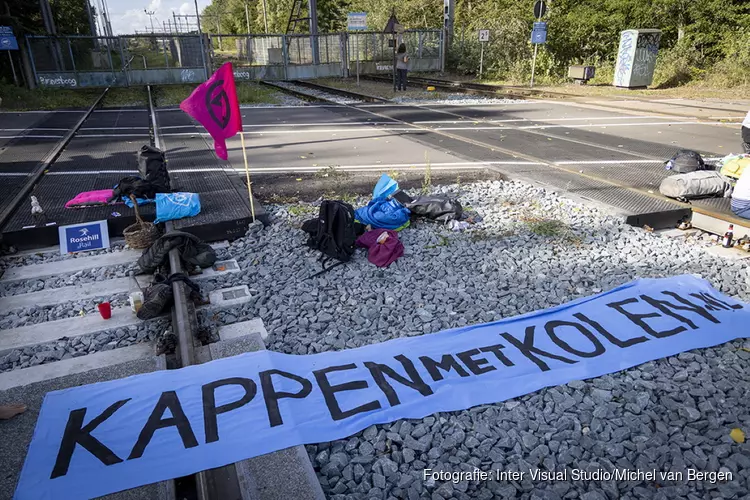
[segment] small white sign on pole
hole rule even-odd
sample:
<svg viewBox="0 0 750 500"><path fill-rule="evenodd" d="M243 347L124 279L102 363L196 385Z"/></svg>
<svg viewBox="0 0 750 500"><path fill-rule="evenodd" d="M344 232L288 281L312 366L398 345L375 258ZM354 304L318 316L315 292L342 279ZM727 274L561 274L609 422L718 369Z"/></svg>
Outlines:
<svg viewBox="0 0 750 500"><path fill-rule="evenodd" d="M367 15L366 12L349 12L347 18L347 27L349 31L364 31L367 27L366 19ZM356 68L357 78L357 85L359 85L359 75L360 71L359 66L360 59L359 48L359 35L357 35L355 39L355 50L357 54L357 64Z"/></svg>
<svg viewBox="0 0 750 500"><path fill-rule="evenodd" d="M480 61L479 78L482 79L483 67L483 55L484 47L485 43L489 41L489 30L479 30L480 52Z"/></svg>

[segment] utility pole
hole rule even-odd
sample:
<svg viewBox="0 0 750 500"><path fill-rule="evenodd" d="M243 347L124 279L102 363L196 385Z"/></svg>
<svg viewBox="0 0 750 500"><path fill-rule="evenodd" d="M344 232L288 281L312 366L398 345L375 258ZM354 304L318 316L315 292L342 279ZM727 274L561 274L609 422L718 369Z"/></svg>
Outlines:
<svg viewBox="0 0 750 500"><path fill-rule="evenodd" d="M309 27L311 35L311 41L313 60L313 64L317 65L320 64L319 47L318 27L317 8L317 0L308 0L308 6L310 18Z"/></svg>
<svg viewBox="0 0 750 500"><path fill-rule="evenodd" d="M206 54L203 42L203 37L201 29L200 20L200 13L198 7L197 0L194 0L195 9L196 13L196 19L200 44L201 55L205 73L205 77L207 80L209 75L208 71L208 67L206 63Z"/></svg>
<svg viewBox="0 0 750 500"><path fill-rule="evenodd" d="M263 0L263 13L265 33L267 34L269 30L268 26L267 13L267 7L266 0Z"/></svg>
<svg viewBox="0 0 750 500"><path fill-rule="evenodd" d="M155 13L155 11L148 11L145 9L144 8L144 12L149 16L151 25L151 32L154 33L153 17Z"/></svg>
<svg viewBox="0 0 750 500"><path fill-rule="evenodd" d="M91 7L90 0L85 0L86 5L87 15L89 19L90 31L92 36L96 37L97 35L96 25L95 22L92 9Z"/></svg>
<svg viewBox="0 0 750 500"><path fill-rule="evenodd" d="M48 0L40 0L40 8L43 22L48 35L53 36L57 36L56 28L50 5ZM57 71L65 70L62 54L59 42L56 39L52 40L53 57Z"/></svg>
<svg viewBox="0 0 750 500"><path fill-rule="evenodd" d="M102 8L102 14L104 18L104 22L106 29L107 35L110 37L114 37L111 25L111 18L106 0L100 0Z"/></svg>
<svg viewBox="0 0 750 500"><path fill-rule="evenodd" d="M246 1L245 3L245 8L246 20L247 30L247 34L250 34L250 29L249 16L248 5Z"/></svg>
<svg viewBox="0 0 750 500"><path fill-rule="evenodd" d="M441 71L445 71L445 62L448 50L452 41L454 28L455 6L455 0L444 0L444 18L443 41L441 60Z"/></svg>

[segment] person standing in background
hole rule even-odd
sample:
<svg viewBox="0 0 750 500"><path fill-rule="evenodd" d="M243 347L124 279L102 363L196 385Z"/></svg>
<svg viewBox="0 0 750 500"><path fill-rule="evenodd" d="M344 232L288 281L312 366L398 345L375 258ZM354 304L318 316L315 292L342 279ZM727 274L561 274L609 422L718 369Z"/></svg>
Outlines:
<svg viewBox="0 0 750 500"><path fill-rule="evenodd" d="M409 56L406 51L406 47L404 43L401 43L397 50L396 64L397 74L397 90L406 90L407 82L407 75L409 59Z"/></svg>
<svg viewBox="0 0 750 500"><path fill-rule="evenodd" d="M744 152L750 154L750 110L742 123L741 134L743 144Z"/></svg>

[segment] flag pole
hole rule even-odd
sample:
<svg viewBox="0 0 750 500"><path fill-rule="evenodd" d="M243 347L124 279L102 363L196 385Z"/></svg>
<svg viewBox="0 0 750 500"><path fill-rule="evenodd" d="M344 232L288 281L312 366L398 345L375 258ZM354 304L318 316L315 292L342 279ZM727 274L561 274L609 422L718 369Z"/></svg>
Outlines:
<svg viewBox="0 0 750 500"><path fill-rule="evenodd" d="M247 182L249 199L251 206L252 221L255 222L255 213L253 200L251 188L251 184L247 157L243 131L240 131L241 143L242 148Z"/></svg>

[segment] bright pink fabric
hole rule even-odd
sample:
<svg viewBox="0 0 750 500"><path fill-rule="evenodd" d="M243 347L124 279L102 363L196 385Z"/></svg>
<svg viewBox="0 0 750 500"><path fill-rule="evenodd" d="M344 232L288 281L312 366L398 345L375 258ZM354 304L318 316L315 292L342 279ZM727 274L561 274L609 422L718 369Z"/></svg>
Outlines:
<svg viewBox="0 0 750 500"><path fill-rule="evenodd" d="M73 208L77 206L90 205L107 204L107 202L113 195L113 189L106 189L104 190L100 190L84 192L80 193L65 204L65 208Z"/></svg>
<svg viewBox="0 0 750 500"><path fill-rule="evenodd" d="M180 104L180 108L204 126L214 140L217 157L227 160L226 140L242 130L242 122L231 63L227 62L222 65L208 80L196 88L190 96Z"/></svg>
<svg viewBox="0 0 750 500"><path fill-rule="evenodd" d="M404 251L404 247L398 238L398 233L392 230L384 229L381 228L368 231L361 236L356 240L356 246L368 248L368 260L372 263L379 267L386 267L403 255ZM388 233L388 237L383 244L377 243L377 239L383 233Z"/></svg>

